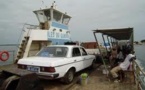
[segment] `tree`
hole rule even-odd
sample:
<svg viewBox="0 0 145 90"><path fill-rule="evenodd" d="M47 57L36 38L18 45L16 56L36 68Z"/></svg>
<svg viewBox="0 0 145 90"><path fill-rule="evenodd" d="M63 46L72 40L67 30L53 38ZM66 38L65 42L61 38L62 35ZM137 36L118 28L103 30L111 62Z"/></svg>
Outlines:
<svg viewBox="0 0 145 90"><path fill-rule="evenodd" d="M140 41L143 43L145 43L145 39Z"/></svg>
<svg viewBox="0 0 145 90"><path fill-rule="evenodd" d="M135 44L139 44L139 42L138 41L134 41Z"/></svg>

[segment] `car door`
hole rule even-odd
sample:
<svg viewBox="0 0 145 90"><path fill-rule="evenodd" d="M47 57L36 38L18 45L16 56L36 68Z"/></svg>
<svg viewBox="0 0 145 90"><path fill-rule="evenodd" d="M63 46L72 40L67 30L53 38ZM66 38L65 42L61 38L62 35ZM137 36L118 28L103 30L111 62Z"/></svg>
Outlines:
<svg viewBox="0 0 145 90"><path fill-rule="evenodd" d="M79 71L83 69L83 58L81 56L80 49L78 47L74 47L72 51L72 55L73 61L75 63L73 63L76 68L76 71Z"/></svg>
<svg viewBox="0 0 145 90"><path fill-rule="evenodd" d="M84 48L81 47L80 49L82 56L83 60L83 64L84 68L89 67L92 63L92 61L87 53Z"/></svg>

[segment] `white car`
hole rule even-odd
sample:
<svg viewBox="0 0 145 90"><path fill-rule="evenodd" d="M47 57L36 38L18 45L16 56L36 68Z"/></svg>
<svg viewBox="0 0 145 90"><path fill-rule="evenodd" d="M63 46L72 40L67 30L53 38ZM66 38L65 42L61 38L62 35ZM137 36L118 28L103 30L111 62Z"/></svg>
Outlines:
<svg viewBox="0 0 145 90"><path fill-rule="evenodd" d="M93 55L88 55L84 48L80 46L72 45L53 45L42 49L37 55L33 57L23 58L18 61L18 68L23 69L30 70L28 71L36 72L39 77L42 78L49 79L53 79L62 78L65 83L70 83L72 82L74 78L74 74L79 71L88 67L93 66L94 66L95 58L95 56Z"/></svg>

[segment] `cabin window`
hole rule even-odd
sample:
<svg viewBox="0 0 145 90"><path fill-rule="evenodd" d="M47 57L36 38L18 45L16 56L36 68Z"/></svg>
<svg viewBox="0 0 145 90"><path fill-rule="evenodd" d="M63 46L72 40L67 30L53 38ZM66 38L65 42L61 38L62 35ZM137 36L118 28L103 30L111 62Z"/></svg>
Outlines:
<svg viewBox="0 0 145 90"><path fill-rule="evenodd" d="M55 27L53 30L54 31L56 31Z"/></svg>
<svg viewBox="0 0 145 90"><path fill-rule="evenodd" d="M40 22L46 22L44 21L44 17L43 13L39 12L41 13L38 13L38 18Z"/></svg>
<svg viewBox="0 0 145 90"><path fill-rule="evenodd" d="M45 17L46 15L47 20L50 20L50 10L46 10L48 11L44 11Z"/></svg>
<svg viewBox="0 0 145 90"><path fill-rule="evenodd" d="M63 15L62 23L65 25L68 25L70 19L71 18L65 15Z"/></svg>
<svg viewBox="0 0 145 90"><path fill-rule="evenodd" d="M62 32L62 29L60 29L60 32Z"/></svg>
<svg viewBox="0 0 145 90"><path fill-rule="evenodd" d="M53 20L57 22L61 22L61 20L62 14L56 11L53 11Z"/></svg>

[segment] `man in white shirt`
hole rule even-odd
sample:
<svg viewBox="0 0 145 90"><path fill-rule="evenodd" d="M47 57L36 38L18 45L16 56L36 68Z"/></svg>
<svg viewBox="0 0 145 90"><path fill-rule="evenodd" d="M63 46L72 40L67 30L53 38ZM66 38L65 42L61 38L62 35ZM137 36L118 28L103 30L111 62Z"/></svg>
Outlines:
<svg viewBox="0 0 145 90"><path fill-rule="evenodd" d="M113 77L113 78L117 78L118 76L117 72L121 70L127 70L131 62L135 56L136 55L130 54L128 54L123 62L119 64L119 65L115 67L110 71Z"/></svg>

